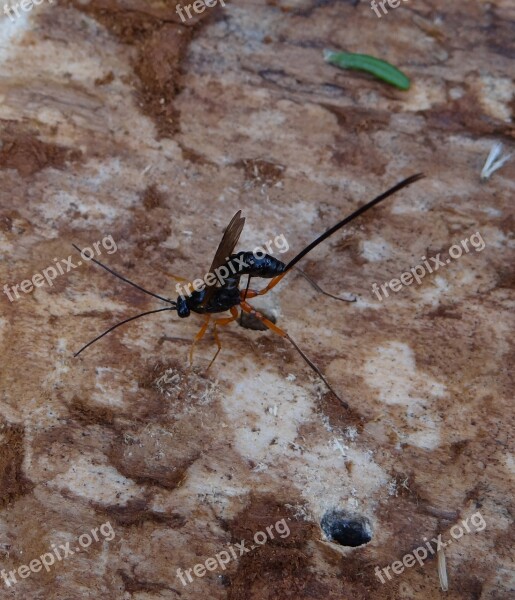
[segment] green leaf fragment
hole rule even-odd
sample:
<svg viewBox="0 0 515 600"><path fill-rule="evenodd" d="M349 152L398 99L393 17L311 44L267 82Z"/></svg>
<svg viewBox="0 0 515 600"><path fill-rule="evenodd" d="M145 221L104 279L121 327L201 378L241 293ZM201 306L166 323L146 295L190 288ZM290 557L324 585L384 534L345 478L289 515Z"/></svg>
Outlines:
<svg viewBox="0 0 515 600"><path fill-rule="evenodd" d="M410 80L405 74L395 67L387 62L369 55L334 51L330 50L324 50L324 58L326 62L341 68L363 71L373 75L377 78L401 90L408 90L410 86Z"/></svg>

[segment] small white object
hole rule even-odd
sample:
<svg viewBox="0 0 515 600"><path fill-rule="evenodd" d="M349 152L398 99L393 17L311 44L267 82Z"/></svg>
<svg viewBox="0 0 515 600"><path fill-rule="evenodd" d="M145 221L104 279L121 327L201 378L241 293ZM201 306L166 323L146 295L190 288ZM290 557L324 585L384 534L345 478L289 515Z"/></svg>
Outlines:
<svg viewBox="0 0 515 600"><path fill-rule="evenodd" d="M346 457L346 450L348 450L348 446L344 445L342 445L340 440L334 437L333 442L333 448L336 450L340 451L342 457Z"/></svg>
<svg viewBox="0 0 515 600"><path fill-rule="evenodd" d="M486 181L492 176L494 172L498 170L510 159L512 155L510 154L504 156L501 156L503 149L503 144L497 141L492 147L483 168L481 172L481 180Z"/></svg>
<svg viewBox="0 0 515 600"><path fill-rule="evenodd" d="M446 561L445 554L443 548L439 548L437 552L438 570L441 588L444 592L448 591L448 579L446 565Z"/></svg>

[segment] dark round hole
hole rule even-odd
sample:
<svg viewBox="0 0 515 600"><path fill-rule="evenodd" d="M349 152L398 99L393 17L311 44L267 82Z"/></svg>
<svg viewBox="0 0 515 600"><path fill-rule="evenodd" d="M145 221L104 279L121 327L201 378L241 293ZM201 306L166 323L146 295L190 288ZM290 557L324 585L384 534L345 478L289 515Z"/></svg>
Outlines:
<svg viewBox="0 0 515 600"><path fill-rule="evenodd" d="M357 547L365 544L371 541L372 537L371 526L369 520L365 517L356 516L340 510L334 510L326 513L321 521L321 527L325 534L330 540L347 547Z"/></svg>

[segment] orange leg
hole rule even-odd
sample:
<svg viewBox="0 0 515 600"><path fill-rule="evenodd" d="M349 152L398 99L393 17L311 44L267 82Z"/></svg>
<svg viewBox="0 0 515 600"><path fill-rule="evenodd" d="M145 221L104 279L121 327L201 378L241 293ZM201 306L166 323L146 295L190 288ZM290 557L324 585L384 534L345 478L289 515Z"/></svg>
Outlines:
<svg viewBox="0 0 515 600"><path fill-rule="evenodd" d="M178 281L182 282L186 282L189 280L183 277L179 276L178 276L170 272L159 267L156 267L160 272Z"/></svg>
<svg viewBox="0 0 515 600"><path fill-rule="evenodd" d="M182 286L182 290L186 295L190 295L192 290L192 283L187 279L183 277L176 275L158 267L156 268L164 274L179 282L186 283ZM176 290L179 294L179 290Z"/></svg>
<svg viewBox="0 0 515 600"><path fill-rule="evenodd" d="M284 273L273 278L267 286L262 290L258 291L249 289L241 293L241 299L243 300L265 294L278 284L287 273ZM300 269L295 267L296 271L304 277L319 293L340 301L347 302L355 302L357 298L348 299L337 296L325 291L310 277L306 273Z"/></svg>
<svg viewBox="0 0 515 600"><path fill-rule="evenodd" d="M271 279L270 283L263 289L259 291L252 290L248 290L245 297L244 291L242 294L242 299L251 298L261 295L265 294L278 284L287 273L282 274L277 276ZM245 311L248 312L250 311Z"/></svg>
<svg viewBox="0 0 515 600"><path fill-rule="evenodd" d="M345 408L349 408L348 402L340 398L318 367L316 366L289 335L249 305L246 301L242 300L241 304L240 304L242 311L252 314L256 318L263 322L266 326L277 334L287 339L295 348L308 365L313 369L329 389L342 404ZM260 292L256 292L255 295L261 295L266 292L266 288ZM281 280L282 275L275 279ZM277 283L272 280L273 285L270 288Z"/></svg>
<svg viewBox="0 0 515 600"><path fill-rule="evenodd" d="M217 331L217 326L224 326L237 319L239 315L238 311L236 307L231 307L230 311L232 316L223 318L216 319L214 322L213 334L218 348L216 353L208 366L208 370L214 362L222 348Z"/></svg>
<svg viewBox="0 0 515 600"><path fill-rule="evenodd" d="M189 357L190 361L190 366L192 366L193 360L194 346L195 348L196 343L202 339L205 334L206 331L211 318L210 315L205 315L205 321L201 328L195 337L190 349Z"/></svg>
<svg viewBox="0 0 515 600"><path fill-rule="evenodd" d="M262 322L271 330L282 337L289 338L288 334L284 331L278 327L263 315L257 311L250 305L246 301L242 301L240 305L242 310L247 313L252 314L256 318ZM255 292L255 295L261 295L261 292Z"/></svg>

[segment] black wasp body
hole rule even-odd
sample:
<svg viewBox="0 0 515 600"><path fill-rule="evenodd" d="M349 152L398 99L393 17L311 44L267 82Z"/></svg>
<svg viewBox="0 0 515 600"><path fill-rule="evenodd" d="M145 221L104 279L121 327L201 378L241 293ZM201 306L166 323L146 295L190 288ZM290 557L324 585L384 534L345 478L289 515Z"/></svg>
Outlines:
<svg viewBox="0 0 515 600"><path fill-rule="evenodd" d="M251 277L270 279L284 272L286 264L270 255L257 256L253 252L244 251L231 255L228 259L219 269L225 268L230 275L223 279L223 284L215 289L209 300L205 304L206 288L199 291L195 290L188 296L180 295L176 300L178 317L185 318L192 312L199 314L212 314L229 311L233 307L240 305L242 299L245 299L245 293L240 291L240 278L244 275Z"/></svg>

